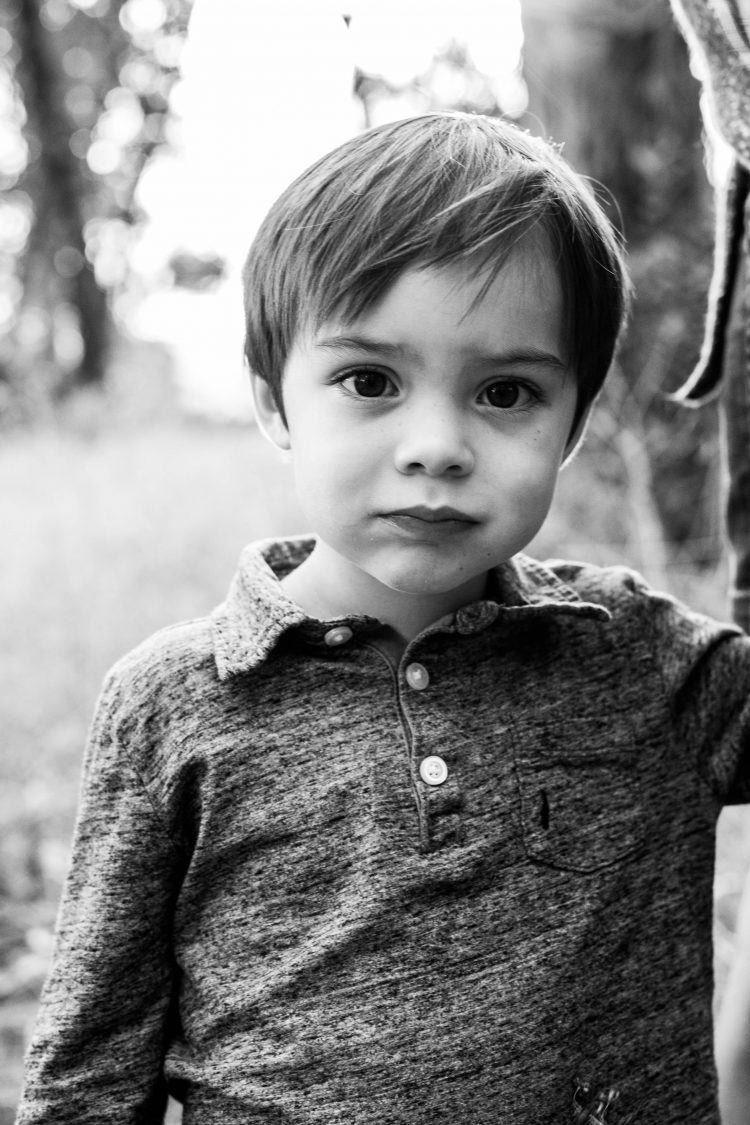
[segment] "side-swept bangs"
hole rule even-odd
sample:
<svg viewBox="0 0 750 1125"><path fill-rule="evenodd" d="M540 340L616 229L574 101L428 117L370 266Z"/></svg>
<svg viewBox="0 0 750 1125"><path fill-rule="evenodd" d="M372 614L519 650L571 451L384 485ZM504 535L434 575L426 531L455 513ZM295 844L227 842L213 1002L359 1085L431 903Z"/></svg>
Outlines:
<svg viewBox="0 0 750 1125"><path fill-rule="evenodd" d="M283 416L281 381L288 355L299 332L315 330L329 319L354 320L377 302L405 269L467 261L486 274L488 286L526 234L542 232L558 269L563 291L567 358L577 377L579 418L595 397L610 365L629 302L629 285L619 239L585 180L575 174L550 145L499 119L460 113L431 114L381 126L357 136L321 158L291 184L267 213L250 250L243 275L246 324L246 356L252 370L268 382Z"/></svg>

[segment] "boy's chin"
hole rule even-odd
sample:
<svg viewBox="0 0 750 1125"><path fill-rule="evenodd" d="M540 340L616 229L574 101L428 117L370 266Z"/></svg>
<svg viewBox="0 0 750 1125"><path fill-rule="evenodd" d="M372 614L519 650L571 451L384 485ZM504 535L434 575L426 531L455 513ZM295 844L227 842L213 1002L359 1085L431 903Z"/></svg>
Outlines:
<svg viewBox="0 0 750 1125"><path fill-rule="evenodd" d="M426 572L395 573L381 576L372 575L386 590L400 597L417 599L446 598L454 595L459 597L465 593L470 596L476 590L483 590L486 584L488 571L484 570L473 575L451 575L441 576L433 570Z"/></svg>

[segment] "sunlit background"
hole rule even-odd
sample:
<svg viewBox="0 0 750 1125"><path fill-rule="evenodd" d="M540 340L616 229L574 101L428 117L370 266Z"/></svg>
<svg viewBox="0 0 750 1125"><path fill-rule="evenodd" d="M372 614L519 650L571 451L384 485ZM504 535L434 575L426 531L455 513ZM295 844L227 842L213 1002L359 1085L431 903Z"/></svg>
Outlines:
<svg viewBox="0 0 750 1125"><path fill-rule="evenodd" d="M627 237L638 296L630 336L594 416L584 451L563 475L554 509L531 551L634 566L653 582L717 616L727 615L727 559L722 535L717 409L685 412L666 397L686 378L700 347L711 260L714 222L696 80L665 0L194 0L5 0L0 10L0 575L0 824L0 1125L12 1122L23 1051L46 967L75 808L82 746L99 685L110 663L154 629L209 610L223 595L241 546L255 537L304 531L286 472L253 428L243 365L240 266L260 217L287 182L322 152L366 126L430 109L455 108L511 116L525 128L553 138L591 182ZM750 854L748 821L740 812L724 820L717 892L717 968L720 991L729 957L737 897Z"/></svg>
<svg viewBox="0 0 750 1125"><path fill-rule="evenodd" d="M344 21L340 4L289 0L239 4L234 0L198 0L182 62L183 79L172 92L172 102L181 122L181 149L152 163L139 186L139 199L149 216L133 260L154 287L169 256L182 250L199 255L217 253L226 264L226 277L209 299L194 300L183 291L156 294L129 319L134 330L157 339L165 334L177 357L186 399L192 408L246 415L250 407L239 360L242 323L239 313L239 270L258 221L285 185L314 159L365 126L470 99L472 79L490 109L497 105L507 112L520 113L524 107L524 89L518 73L521 39L520 12L517 1L446 3L351 2ZM352 91L355 71L379 76L384 86L367 104ZM472 74L450 60L451 48L467 51L476 73ZM149 11L157 0L138 0Z"/></svg>
<svg viewBox="0 0 750 1125"><path fill-rule="evenodd" d="M322 153L368 124L460 103L519 115L526 95L519 74L521 27L518 0L412 3L352 1L345 12L337 2L294 0L197 0L186 32L188 5L160 0L129 0L118 7L107 0L46 0L38 9L45 30L70 39L58 60L65 78L64 108L77 125L69 144L107 200L83 225L84 248L64 244L51 255L53 268L64 277L74 277L88 259L100 286L111 294L111 309L119 327L170 347L186 407L219 416L248 417L249 406L240 364L239 269L259 219L289 180ZM2 212L3 288L0 298L0 328L8 332L17 318L24 291L14 268L30 239L33 205L28 191L17 185L43 137L28 137L17 91L7 71L0 92L0 172L7 188ZM59 302L52 327L43 304L26 301L14 344L44 354L51 345L56 368L73 369L80 362L84 341L73 310ZM128 45L115 82L107 82L109 60L100 48L103 31L115 20ZM354 74L378 76L370 97L354 95ZM15 45L9 27L0 30L0 50L8 59Z"/></svg>

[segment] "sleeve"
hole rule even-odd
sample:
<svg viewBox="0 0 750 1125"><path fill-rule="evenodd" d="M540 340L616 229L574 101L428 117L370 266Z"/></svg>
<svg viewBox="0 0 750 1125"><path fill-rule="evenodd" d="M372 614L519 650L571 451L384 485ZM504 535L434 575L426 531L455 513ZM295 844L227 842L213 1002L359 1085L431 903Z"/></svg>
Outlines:
<svg viewBox="0 0 750 1125"><path fill-rule="evenodd" d="M651 598L657 614L663 618L656 645L666 657L661 665L670 695L676 743L680 753L688 752L700 777L721 805L750 802L750 639L735 626L721 624L687 610L668 599Z"/></svg>
<svg viewBox="0 0 750 1125"><path fill-rule="evenodd" d="M698 733L697 756L699 772L722 805L750 803L750 639L735 637L721 641L709 658L700 662L691 678L687 682L681 719L685 738L695 739Z"/></svg>
<svg viewBox="0 0 750 1125"><path fill-rule="evenodd" d="M170 936L173 905L181 876L182 854L169 837L136 770L116 737L117 683L113 676L105 685L93 722L85 756L81 799L74 836L72 858L59 912L54 952L26 1062L26 1076L15 1125L107 1124L161 1123L167 1098L162 1063L176 984Z"/></svg>

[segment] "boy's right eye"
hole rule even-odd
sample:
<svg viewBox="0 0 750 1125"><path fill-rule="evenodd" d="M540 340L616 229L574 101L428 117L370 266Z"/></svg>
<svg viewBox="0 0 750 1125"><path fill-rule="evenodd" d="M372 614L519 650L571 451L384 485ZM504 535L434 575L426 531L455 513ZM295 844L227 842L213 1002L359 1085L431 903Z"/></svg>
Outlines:
<svg viewBox="0 0 750 1125"><path fill-rule="evenodd" d="M378 398L392 395L396 392L392 381L386 373L374 368L360 368L341 377L339 383L348 391L358 397L367 398Z"/></svg>

